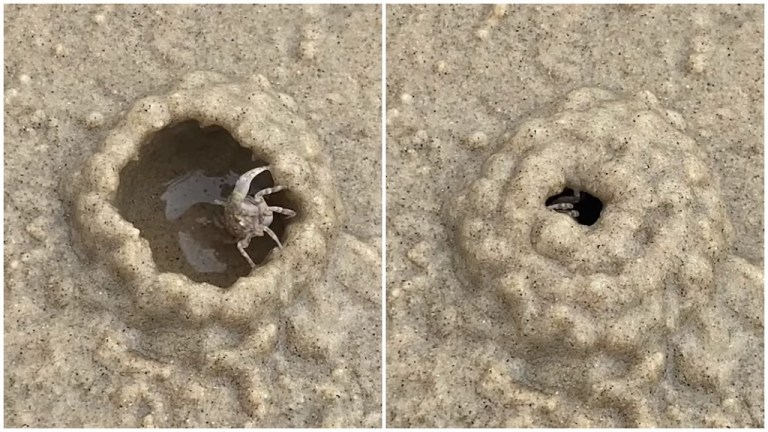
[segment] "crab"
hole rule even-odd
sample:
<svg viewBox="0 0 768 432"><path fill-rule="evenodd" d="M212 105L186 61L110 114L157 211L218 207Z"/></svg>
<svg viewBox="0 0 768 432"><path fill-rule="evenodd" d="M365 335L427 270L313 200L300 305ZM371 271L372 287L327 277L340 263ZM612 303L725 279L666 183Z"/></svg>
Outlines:
<svg viewBox="0 0 768 432"><path fill-rule="evenodd" d="M255 177L265 171L269 171L271 166L262 166L248 171L239 177L232 192L226 201L216 200L215 204L224 206L224 226L231 235L238 239L237 246L240 253L248 262L253 269L257 266L245 250L249 245L252 237L261 236L265 233L271 237L281 250L283 246L277 236L269 227L273 220L273 214L278 213L290 218L297 214L292 210L267 204L264 197L285 189L285 186L275 186L263 189L257 192L252 196L248 196L251 183Z"/></svg>
<svg viewBox="0 0 768 432"><path fill-rule="evenodd" d="M557 212L570 215L571 217L575 219L579 217L579 211L575 209L575 205L581 201L581 191L573 189L573 196L560 196L554 199L550 204L546 205L547 209L556 211Z"/></svg>

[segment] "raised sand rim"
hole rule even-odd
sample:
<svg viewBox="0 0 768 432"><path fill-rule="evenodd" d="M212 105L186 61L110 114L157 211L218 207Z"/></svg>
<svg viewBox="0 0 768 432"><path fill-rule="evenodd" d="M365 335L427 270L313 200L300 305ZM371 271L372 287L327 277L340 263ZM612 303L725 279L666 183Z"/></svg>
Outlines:
<svg viewBox="0 0 768 432"><path fill-rule="evenodd" d="M759 292L760 271L730 255L731 224L726 214L717 177L710 175L705 152L685 133L686 125L680 114L662 107L656 97L647 90L625 97L597 88L583 88L570 93L553 115L524 121L513 136L486 160L481 176L445 206L449 223L454 226L456 243L455 266L466 289L496 298L503 315L490 317L510 342L515 357L522 359L522 380L545 393L523 391L511 399L536 407L541 416L556 418L561 406L569 406L571 396L597 410L607 407L617 410L625 425L650 427L659 425L658 407L651 396L657 388L673 382L719 394L727 408L726 417L711 418L712 424L728 424L728 416L748 416L749 406L740 403L728 381L737 370L727 356L742 349L748 335L734 331L714 331L707 323L731 313L719 298L717 269L740 275L734 291ZM590 226L565 213L547 210L546 201L568 189L586 191L603 205L599 217ZM750 327L761 327L760 311L748 306L743 317ZM490 392L499 385L499 370L491 368L482 385ZM710 352L728 339L729 351ZM593 412L576 421L587 424Z"/></svg>
<svg viewBox="0 0 768 432"><path fill-rule="evenodd" d="M231 82L222 76L211 73L193 73L184 78L177 88L165 95L151 96L138 101L120 124L110 132L101 151L93 155L74 179L74 222L83 242L95 256L104 257L110 267L124 279L132 291L138 308L146 313L177 314L187 319L202 320L215 316L225 320L248 321L262 308L272 308L289 301L297 290L315 283L323 273L327 262L327 243L335 228L337 199L331 174L318 139L307 130L306 123L296 115L296 104L289 96L273 91L265 78L258 76L248 82ZM197 121L201 128L222 127L244 148L252 152L252 161L245 160L238 163L270 162L272 175L288 188L289 200L299 215L283 230L284 249L274 249L262 265L237 280L226 290L206 282L196 282L181 273L164 270L159 264L145 235L123 216L115 204L125 168L138 159L145 145L164 130Z"/></svg>

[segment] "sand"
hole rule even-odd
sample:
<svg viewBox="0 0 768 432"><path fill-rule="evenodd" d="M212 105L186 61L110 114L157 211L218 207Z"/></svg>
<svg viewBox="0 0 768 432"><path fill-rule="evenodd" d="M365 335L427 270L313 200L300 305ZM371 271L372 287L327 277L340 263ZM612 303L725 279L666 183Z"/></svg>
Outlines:
<svg viewBox="0 0 768 432"><path fill-rule="evenodd" d="M763 427L763 6L393 6L388 7L387 203L388 425L399 427L726 427ZM573 208L546 209L554 201L566 205L576 189L597 198L604 206L591 226L568 213ZM585 214L596 210L579 201L575 209Z"/></svg>
<svg viewBox="0 0 768 432"><path fill-rule="evenodd" d="M598 426L763 427L763 6L424 6L390 5L388 12L387 119L387 425L401 427ZM377 426L381 424L380 341L380 9L376 6L6 6L5 11L5 425L74 427ZM297 218L276 217L274 229L286 248L273 250L267 237L257 238L247 252L260 264L252 272L215 217L239 173L264 163L273 167L255 181L251 192L275 185L288 186L269 200L297 211Z"/></svg>
<svg viewBox="0 0 768 432"><path fill-rule="evenodd" d="M381 423L380 224L380 8L375 6L9 6L5 8L5 265L5 425L15 427L243 427L376 427ZM275 217L273 228L285 247L276 250L268 237L256 237L247 251L260 265L252 271L222 227L214 225L223 208L214 202L227 197L239 173L268 162L272 169L255 180L252 191L279 184L288 188L267 198L269 204L297 210L296 218Z"/></svg>

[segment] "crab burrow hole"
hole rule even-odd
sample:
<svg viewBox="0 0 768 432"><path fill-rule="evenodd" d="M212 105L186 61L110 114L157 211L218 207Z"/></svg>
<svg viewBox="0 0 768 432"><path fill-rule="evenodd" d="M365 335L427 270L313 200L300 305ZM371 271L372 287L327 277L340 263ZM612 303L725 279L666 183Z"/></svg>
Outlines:
<svg viewBox="0 0 768 432"><path fill-rule="evenodd" d="M205 282L224 288L232 286L239 278L250 274L250 266L237 249L237 240L228 233L223 223L224 207L215 204L216 200L226 200L240 175L253 168L266 165L270 163L242 146L225 128L215 125L203 127L194 119L169 126L153 134L143 143L137 159L128 163L120 172L120 181L114 203L121 215L135 226L149 243L155 263L159 271L180 273L197 282ZM246 250L257 266L265 263L276 244L267 235L253 238ZM265 197L269 204L297 210L291 190L284 190ZM286 227L297 218L287 219L282 215L276 214L270 227L284 244ZM267 171L253 179L249 195L275 184L271 172Z"/></svg>
<svg viewBox="0 0 768 432"><path fill-rule="evenodd" d="M574 210L578 211L579 215L573 218L580 224L590 226L597 222L603 209L603 202L598 198L585 191L580 191L577 201L575 198L576 194L574 189L566 186L561 192L548 198L545 202L545 206L549 206L558 202L572 202Z"/></svg>

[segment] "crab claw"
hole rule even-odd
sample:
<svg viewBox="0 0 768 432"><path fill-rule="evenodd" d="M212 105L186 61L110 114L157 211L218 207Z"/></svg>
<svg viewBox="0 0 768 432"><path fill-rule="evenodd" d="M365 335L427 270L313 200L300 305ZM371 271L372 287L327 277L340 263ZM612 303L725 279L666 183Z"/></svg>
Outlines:
<svg viewBox="0 0 768 432"><path fill-rule="evenodd" d="M237 181L230 197L230 201L235 202L240 202L244 200L248 193L251 183L255 177L265 171L270 171L270 166L268 165L252 169L241 175Z"/></svg>

